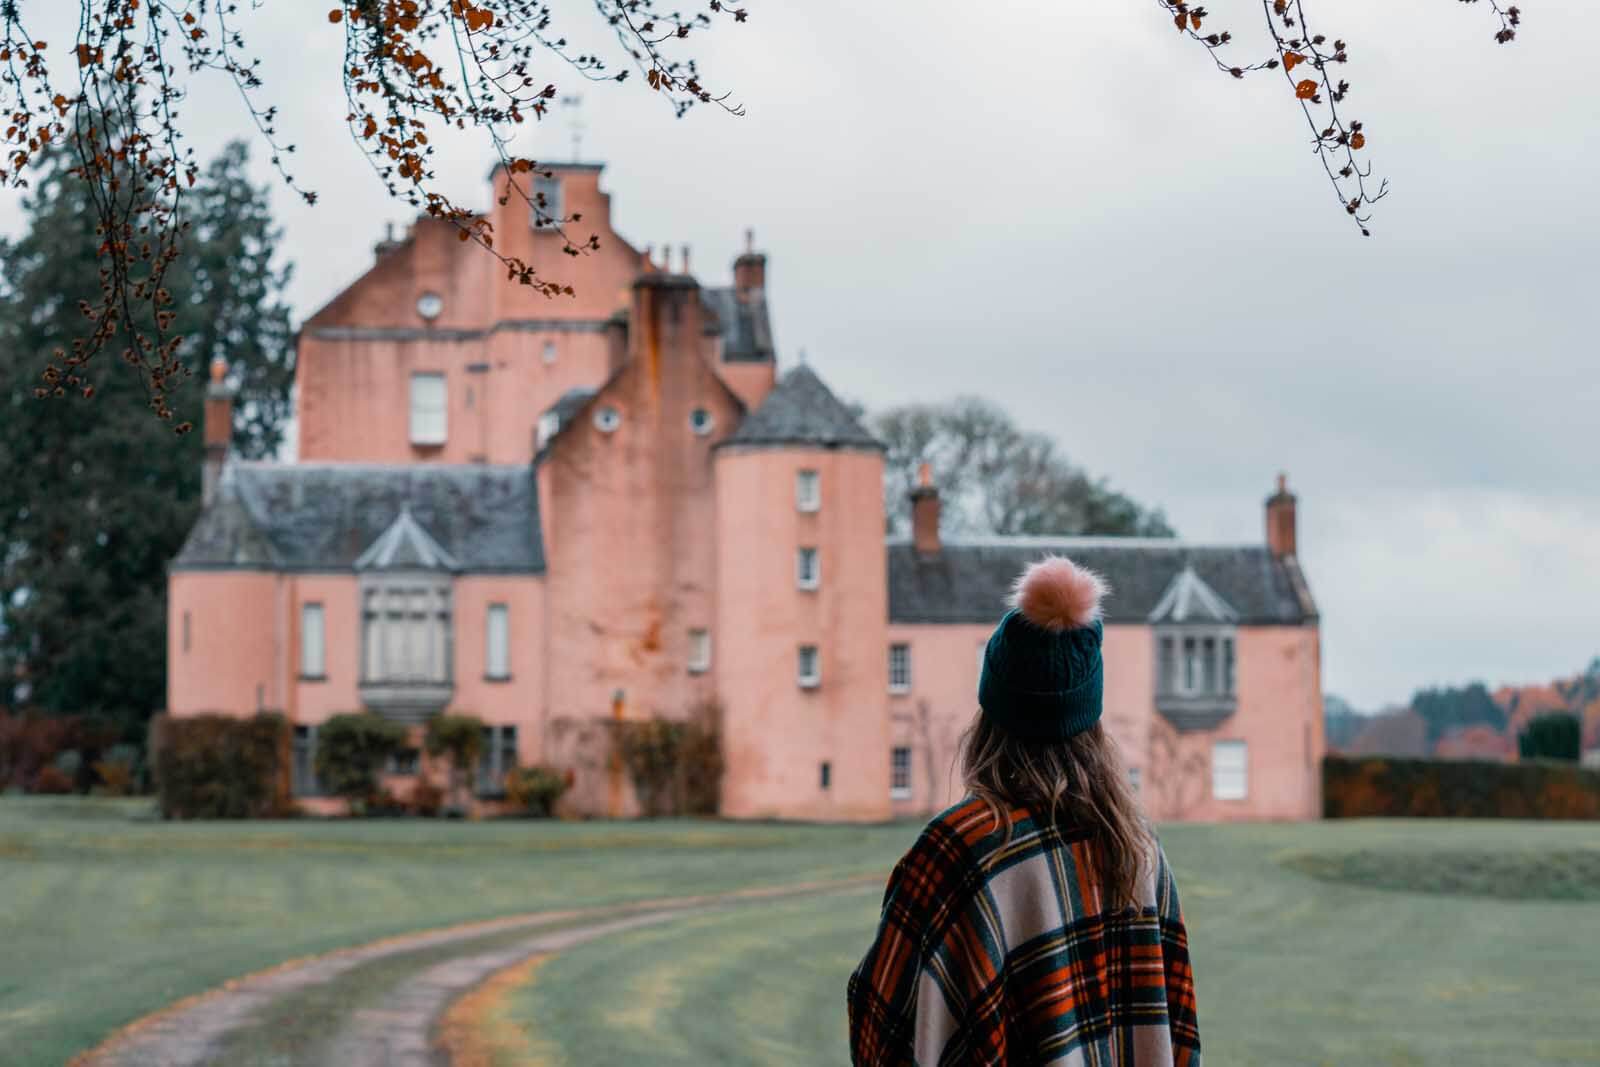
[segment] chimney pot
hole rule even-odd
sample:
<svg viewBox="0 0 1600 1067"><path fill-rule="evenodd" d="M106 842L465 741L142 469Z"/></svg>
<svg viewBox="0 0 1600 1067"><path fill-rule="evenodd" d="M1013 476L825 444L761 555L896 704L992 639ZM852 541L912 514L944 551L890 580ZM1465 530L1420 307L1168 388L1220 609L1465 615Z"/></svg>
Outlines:
<svg viewBox="0 0 1600 1067"><path fill-rule="evenodd" d="M746 301L764 292L766 256L754 250L754 237L752 229L747 229L745 233L746 239L746 250L734 260L734 281L736 294L741 301Z"/></svg>
<svg viewBox="0 0 1600 1067"><path fill-rule="evenodd" d="M919 466L918 484L910 493L912 514L912 539L915 552L920 556L935 556L941 551L940 524L941 504L939 491L932 481L930 463L924 462Z"/></svg>
<svg viewBox="0 0 1600 1067"><path fill-rule="evenodd" d="M202 502L207 506L214 498L231 443L234 390L226 381L227 365L225 360L218 356L210 365L210 381L207 386L204 406L203 439Z"/></svg>
<svg viewBox="0 0 1600 1067"><path fill-rule="evenodd" d="M1296 496L1288 490L1287 475L1281 472L1277 479L1277 491L1266 500L1266 534L1268 547L1275 558L1294 558L1297 552Z"/></svg>

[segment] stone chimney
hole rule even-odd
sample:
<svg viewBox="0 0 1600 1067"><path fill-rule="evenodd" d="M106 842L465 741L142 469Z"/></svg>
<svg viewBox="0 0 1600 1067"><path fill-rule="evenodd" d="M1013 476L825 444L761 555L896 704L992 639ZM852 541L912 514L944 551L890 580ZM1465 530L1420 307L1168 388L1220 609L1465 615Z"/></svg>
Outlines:
<svg viewBox="0 0 1600 1067"><path fill-rule="evenodd" d="M910 494L912 513L912 538L915 551L919 556L933 556L941 552L940 525L941 505L939 491L932 481L930 463L924 462L919 465L918 484Z"/></svg>
<svg viewBox="0 0 1600 1067"><path fill-rule="evenodd" d="M746 301L754 297L764 295L766 256L754 250L754 231L748 228L745 233L746 249L734 262L734 281L736 294L741 301Z"/></svg>
<svg viewBox="0 0 1600 1067"><path fill-rule="evenodd" d="M214 498L231 443L234 390L226 381L227 367L226 361L219 357L211 363L209 381L206 391L203 424L203 437L204 449L202 495L203 505L209 505Z"/></svg>
<svg viewBox="0 0 1600 1067"><path fill-rule="evenodd" d="M1287 474L1279 473L1276 490L1266 501L1266 536L1268 547L1275 558L1295 557L1297 548L1296 517L1296 497L1287 489Z"/></svg>

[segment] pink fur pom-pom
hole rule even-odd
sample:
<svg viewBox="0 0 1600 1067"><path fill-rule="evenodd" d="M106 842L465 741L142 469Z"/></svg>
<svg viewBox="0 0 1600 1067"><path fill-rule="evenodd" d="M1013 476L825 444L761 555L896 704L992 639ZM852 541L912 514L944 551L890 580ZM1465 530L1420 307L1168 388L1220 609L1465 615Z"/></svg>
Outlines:
<svg viewBox="0 0 1600 1067"><path fill-rule="evenodd" d="M1059 631L1089 626L1101 616L1100 600L1109 590L1100 576L1064 557L1051 556L1029 566L1018 579L1013 590L1012 603L1026 620L1046 630Z"/></svg>

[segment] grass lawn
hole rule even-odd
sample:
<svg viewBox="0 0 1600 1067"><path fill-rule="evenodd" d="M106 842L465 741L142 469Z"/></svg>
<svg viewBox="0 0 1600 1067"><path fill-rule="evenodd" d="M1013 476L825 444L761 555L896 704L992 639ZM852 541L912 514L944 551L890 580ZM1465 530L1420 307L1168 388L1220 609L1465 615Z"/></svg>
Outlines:
<svg viewBox="0 0 1600 1067"><path fill-rule="evenodd" d="M508 914L884 872L916 831L908 826L853 828L681 821L654 824L396 821L317 821L173 824L148 820L145 803L42 798L0 798L0 1064L57 1065L122 1024L178 999L276 962L412 930Z"/></svg>
<svg viewBox="0 0 1600 1067"><path fill-rule="evenodd" d="M885 872L918 829L908 825L866 828L671 822L648 824L324 822L165 824L138 818L144 806L132 803L0 798L0 1063L57 1064L125 1022L183 996L282 960L420 928L521 912ZM1170 828L1163 832L1190 921L1208 1063L1222 1065L1600 1064L1600 896L1593 885L1600 832L1593 824L1378 822ZM839 1064L844 1058L843 983L876 925L878 889L751 903L599 939L548 959L495 1010L519 1043L505 1063ZM277 1004L252 1032L278 1034L273 1048L247 1049L252 1031L238 1033L237 1063L286 1061L336 1024L340 1004L366 1003L436 957L426 953L370 965L317 997Z"/></svg>
<svg viewBox="0 0 1600 1067"><path fill-rule="evenodd" d="M1189 920L1207 1062L1232 1067L1303 1065L1600 1065L1600 905L1567 898L1600 895L1575 887L1572 871L1600 858L1600 830L1593 824L1371 822L1301 825L1172 826L1162 832ZM857 892L738 909L593 942L547 961L502 1009L523 1030L523 1043L502 1056L503 1063L830 1064L846 1063L843 982L871 937L877 917L878 893ZM1381 885L1424 885L1427 893L1362 888L1340 879L1370 875ZM1517 878L1485 879L1484 868L1515 871ZM1540 894L1558 899L1504 899Z"/></svg>

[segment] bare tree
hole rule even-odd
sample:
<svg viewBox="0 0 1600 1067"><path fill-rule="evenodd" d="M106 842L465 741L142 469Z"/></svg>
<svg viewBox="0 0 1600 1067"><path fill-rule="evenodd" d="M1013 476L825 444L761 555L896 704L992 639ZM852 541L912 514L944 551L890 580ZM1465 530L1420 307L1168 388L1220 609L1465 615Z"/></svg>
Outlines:
<svg viewBox="0 0 1600 1067"><path fill-rule="evenodd" d="M943 500L942 526L955 533L1173 536L1173 532L1160 509L1147 509L1070 462L1050 435L1022 430L1004 410L979 397L960 397L947 403L909 405L884 411L871 419L875 433L887 446L885 482L886 511L896 532L903 532L906 521L905 497L918 482L920 464L927 463Z"/></svg>
<svg viewBox="0 0 1600 1067"><path fill-rule="evenodd" d="M264 102L260 60L246 43L245 24L268 0L79 0L75 40L54 46L29 31L24 13L68 0L0 0L0 109L6 116L0 183L21 188L38 156L65 141L77 158L76 175L91 187L101 235L102 285L99 295L79 301L87 333L52 355L37 392L40 397L93 396L94 360L110 346L141 377L156 415L171 421L170 391L188 372L172 333L172 298L164 283L186 228L185 191L197 181L198 164L186 143L178 106L202 79L214 75L234 89L285 183L311 203L317 196L288 169L295 147L278 125L277 108ZM589 0L591 7L534 0L325 0L329 7L307 11L307 22L344 33L343 73L349 133L389 195L456 226L459 236L501 259L509 279L550 296L571 295L572 286L496 249L491 224L438 189L432 167L435 136L446 129L479 129L506 167L501 202L518 197L563 233L580 218L551 219L531 180L540 164L508 153L509 139L518 126L544 118L559 90L549 67L589 81L640 82L679 115L699 103L742 114L725 89L712 89L683 43L720 21L745 22L747 10L718 0L692 0L694 13L670 9L660 0ZM1349 58L1345 44L1311 28L1301 0L1262 0L1273 51L1260 61L1238 65L1225 57L1233 35L1213 28L1208 10L1183 0L1156 0L1178 30L1206 49L1217 68L1239 79L1253 71L1281 69L1310 126L1315 150L1343 207L1367 234L1368 207L1385 194L1356 156L1367 143L1362 124L1340 112L1350 85L1333 74ZM574 48L562 27L581 18L605 30L615 43L606 55ZM1517 7L1484 0L1499 20L1496 41L1510 41L1521 16ZM569 255L596 247L595 236L566 239Z"/></svg>

